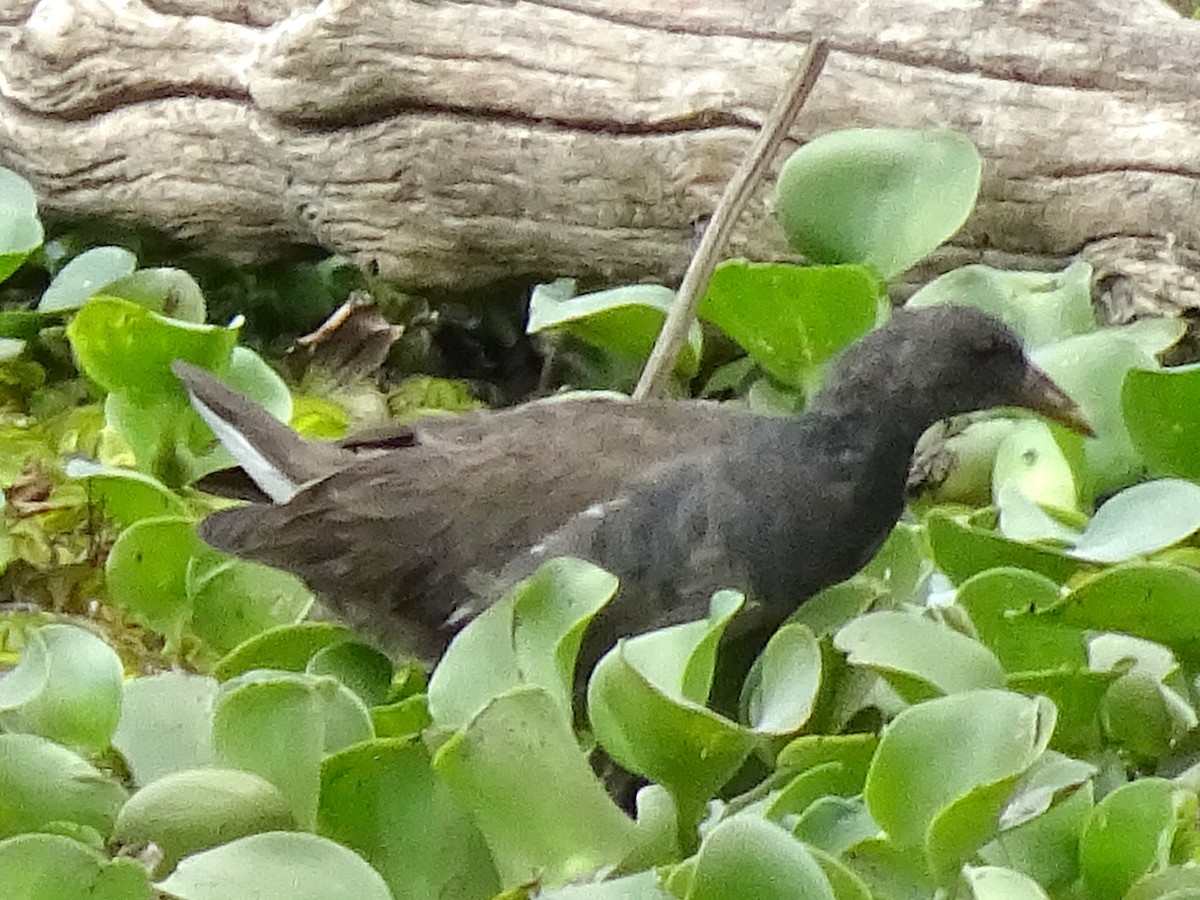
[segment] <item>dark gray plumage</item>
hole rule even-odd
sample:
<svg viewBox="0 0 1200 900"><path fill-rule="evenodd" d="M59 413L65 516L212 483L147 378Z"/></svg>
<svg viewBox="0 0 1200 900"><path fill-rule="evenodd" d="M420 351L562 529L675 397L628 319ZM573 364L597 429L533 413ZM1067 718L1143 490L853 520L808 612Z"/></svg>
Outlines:
<svg viewBox="0 0 1200 900"><path fill-rule="evenodd" d="M621 577L621 592L589 628L582 659L589 665L619 637L704 616L714 589L742 588L752 600L729 635L759 645L806 597L851 575L875 553L902 511L909 462L917 439L930 424L949 415L996 406L1025 406L1090 434L1077 406L1027 359L1016 336L998 320L966 307L941 307L900 313L840 356L808 412L793 420L766 418L727 405L587 399L536 403L505 411L429 421L376 440L341 447L306 443L203 371L180 362L174 367L202 414L217 428L242 464L276 500L216 512L202 525L201 536L220 550L292 571L314 588L336 612L393 648L434 660L457 631L509 585L555 555L588 558Z"/></svg>

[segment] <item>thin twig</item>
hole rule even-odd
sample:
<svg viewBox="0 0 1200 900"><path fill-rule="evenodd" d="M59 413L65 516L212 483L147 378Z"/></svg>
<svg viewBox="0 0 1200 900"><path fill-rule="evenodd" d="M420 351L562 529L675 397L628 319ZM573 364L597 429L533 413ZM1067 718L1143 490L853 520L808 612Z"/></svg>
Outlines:
<svg viewBox="0 0 1200 900"><path fill-rule="evenodd" d="M775 107L764 122L754 146L732 177L715 210L711 221L684 276L677 295L633 394L635 399L644 399L661 393L696 315L697 308L727 242L732 228L815 86L829 53L828 43L823 39L814 39Z"/></svg>

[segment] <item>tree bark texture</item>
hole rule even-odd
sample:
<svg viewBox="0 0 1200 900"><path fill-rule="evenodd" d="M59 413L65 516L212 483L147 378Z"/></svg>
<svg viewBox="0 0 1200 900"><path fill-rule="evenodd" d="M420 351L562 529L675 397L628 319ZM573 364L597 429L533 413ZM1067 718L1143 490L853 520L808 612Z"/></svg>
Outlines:
<svg viewBox="0 0 1200 900"><path fill-rule="evenodd" d="M52 216L101 217L153 226L238 261L267 260L298 244L317 244L344 254L410 289L464 291L501 279L575 275L593 284L678 280L693 250L697 233L813 34L827 36L834 52L786 150L831 129L876 125L918 128L948 126L970 135L986 159L979 207L958 235L907 281L969 261L1048 269L1081 252L1097 266L1097 285L1119 320L1151 308L1200 308L1200 26L1153 0L405 0L0 0L0 162L29 178ZM770 210L771 185L764 183L738 227L728 254L764 259L787 257L787 248Z"/></svg>

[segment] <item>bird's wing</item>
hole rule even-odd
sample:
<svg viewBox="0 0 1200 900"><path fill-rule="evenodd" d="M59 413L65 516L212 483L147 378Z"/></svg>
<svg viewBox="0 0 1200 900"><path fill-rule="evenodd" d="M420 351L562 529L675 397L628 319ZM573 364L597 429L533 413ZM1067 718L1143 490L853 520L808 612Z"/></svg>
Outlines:
<svg viewBox="0 0 1200 900"><path fill-rule="evenodd" d="M576 514L620 495L624 484L694 445L718 445L749 420L744 412L707 407L689 417L672 404L643 405L586 401L587 410L573 410L567 403L530 406L486 418L487 427L444 428L409 447L362 458L303 489L284 505L258 504L216 512L203 524L202 537L221 550L296 572L346 617L375 626L406 622L398 641L411 644L413 622L429 632L416 641L424 647L445 639L443 625L472 600L481 583L501 572L507 562L556 531Z"/></svg>

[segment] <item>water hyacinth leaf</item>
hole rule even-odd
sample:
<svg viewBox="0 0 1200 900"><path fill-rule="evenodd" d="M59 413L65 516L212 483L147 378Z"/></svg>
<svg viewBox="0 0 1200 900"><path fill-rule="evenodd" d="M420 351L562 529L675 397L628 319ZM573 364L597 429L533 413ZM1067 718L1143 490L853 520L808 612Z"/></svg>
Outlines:
<svg viewBox="0 0 1200 900"><path fill-rule="evenodd" d="M1094 777L1099 771L1096 765L1072 758L1053 750L1047 750L1022 777L1012 798L1004 812L1000 825L1006 829L1016 827L1045 813L1060 794L1074 790Z"/></svg>
<svg viewBox="0 0 1200 900"><path fill-rule="evenodd" d="M290 673L257 672L245 675L226 683L216 705L213 722L213 738L218 760L225 765L256 773L275 784L289 800L300 827L311 828L316 814L320 764L324 755L373 737L369 713L356 696L334 679ZM273 741L262 741L262 734L273 735Z"/></svg>
<svg viewBox="0 0 1200 900"><path fill-rule="evenodd" d="M1156 338L1164 335L1139 327L1144 323L1105 329L1034 349L1030 355L1079 405L1098 435L1085 442L1086 469L1091 481L1081 487L1083 494L1092 496L1121 488L1138 479L1144 465L1125 424L1121 399L1123 382L1130 369L1157 369L1158 363L1155 354L1165 348ZM1182 334L1183 323L1168 323L1176 339Z"/></svg>
<svg viewBox="0 0 1200 900"><path fill-rule="evenodd" d="M1026 875L1011 869L993 866L964 866L962 875L973 900L1050 900L1038 883Z"/></svg>
<svg viewBox="0 0 1200 900"><path fill-rule="evenodd" d="M40 634L41 628L32 632L22 650L15 666L0 674L0 714L19 709L42 693L45 689L50 677L50 662L48 648L44 639ZM4 717L0 715L0 722Z"/></svg>
<svg viewBox="0 0 1200 900"><path fill-rule="evenodd" d="M1125 421L1134 443L1153 473L1200 480L1200 456L1195 449L1200 443L1200 364L1159 371L1133 369L1127 374L1122 390L1122 408Z"/></svg>
<svg viewBox="0 0 1200 900"><path fill-rule="evenodd" d="M416 694L386 705L376 706L371 709L371 718L377 737L407 737L419 734L433 722L428 709L428 697L424 694Z"/></svg>
<svg viewBox="0 0 1200 900"><path fill-rule="evenodd" d="M709 619L666 628L621 641L598 662L588 686L588 709L592 727L601 745L624 767L668 788L679 805L681 821L690 824L708 798L731 777L757 743L755 734L705 708L718 642L731 617L744 601L740 594L723 590L713 596Z"/></svg>
<svg viewBox="0 0 1200 900"><path fill-rule="evenodd" d="M1094 807L1094 785L1089 781L1037 817L1001 831L992 842L981 849L978 854L983 861L993 865L1002 865L1024 873L1051 891L1058 891L1075 880L1079 873L1079 836Z"/></svg>
<svg viewBox="0 0 1200 900"><path fill-rule="evenodd" d="M0 842L0 870L6 897L23 900L142 900L150 895L150 887L145 869L132 859L122 858L110 860L95 849L64 835L39 833L19 835Z"/></svg>
<svg viewBox="0 0 1200 900"><path fill-rule="evenodd" d="M245 837L186 858L168 878L156 884L156 888L180 900L244 900L249 897L276 897L284 884L289 900L327 900L334 897L361 900L392 900L392 895L383 878L352 850L313 834L290 832L266 832Z"/></svg>
<svg viewBox="0 0 1200 900"><path fill-rule="evenodd" d="M136 256L124 248L112 246L93 248L82 253L65 265L55 276L43 294L37 309L44 312L76 309L82 307L88 299L100 292L108 285L133 273L136 267Z"/></svg>
<svg viewBox="0 0 1200 900"><path fill-rule="evenodd" d="M739 259L722 262L715 270L699 309L699 316L716 325L741 346L770 375L787 386L803 388L811 392L817 386L822 366L837 352L870 330L885 312L881 307L887 302L882 284L872 271L862 266L803 267L774 263L754 263Z"/></svg>
<svg viewBox="0 0 1200 900"><path fill-rule="evenodd" d="M792 832L806 844L817 847L835 856L839 856L855 845L879 835L880 829L861 800L826 795L810 804L798 817Z"/></svg>
<svg viewBox="0 0 1200 900"><path fill-rule="evenodd" d="M760 733L786 735L797 731L808 721L816 701L821 679L821 654L816 637L805 625L788 624L774 634L764 649L753 676L746 683L746 694L743 701L751 727Z"/></svg>
<svg viewBox="0 0 1200 900"><path fill-rule="evenodd" d="M461 728L492 699L521 684L538 684L559 702L564 717L570 719L574 664L584 629L594 616L616 593L617 578L588 562L563 556L543 564L530 578L519 583L500 600L487 608L454 638L431 677L429 688L430 712L439 727L449 730Z"/></svg>
<svg viewBox="0 0 1200 900"><path fill-rule="evenodd" d="M326 675L334 677L358 696L370 708L385 702L392 679L393 669L391 660L375 648L356 641L347 641L319 650L310 660L304 671L313 675Z"/></svg>
<svg viewBox="0 0 1200 900"><path fill-rule="evenodd" d="M117 845L138 845L152 843L162 851L162 859L152 872L155 877L162 877L172 870L182 857L251 834L267 831L295 830L296 824L286 798L268 781L252 773L231 769L203 768L175 772L158 780L134 794L122 808L115 823L112 840Z"/></svg>
<svg viewBox="0 0 1200 900"><path fill-rule="evenodd" d="M216 761L212 741L212 717L218 690L217 682L211 677L181 672L163 672L130 680L125 684L120 718L112 740L113 745L123 756L137 785L144 787L157 779L175 772L212 765Z"/></svg>
<svg viewBox="0 0 1200 900"><path fill-rule="evenodd" d="M1156 760L1168 751L1175 742L1198 724L1196 713L1183 698L1151 675L1133 672L1122 675L1116 679L1104 696L1100 709L1101 723L1107 738L1137 759Z"/></svg>
<svg viewBox="0 0 1200 900"><path fill-rule="evenodd" d="M861 573L847 580L826 588L802 604L789 618L788 622L806 627L816 636L823 637L831 635L848 622L864 613L879 601L888 596L887 590L879 580Z"/></svg>
<svg viewBox="0 0 1200 900"><path fill-rule="evenodd" d="M963 266L936 278L911 297L905 306L919 308L945 304L968 305L982 310L1002 320L1019 335L1027 348L1034 348L1097 330L1097 324L1091 301L1092 266L1085 261L1077 260L1063 270L1051 273L1002 270L979 264Z"/></svg>
<svg viewBox="0 0 1200 900"><path fill-rule="evenodd" d="M213 669L215 677L223 681L256 669L270 669L298 672L304 671L310 659L323 648L349 640L352 634L346 626L336 623L320 621L307 621L270 629L244 642L220 660Z"/></svg>
<svg viewBox="0 0 1200 900"><path fill-rule="evenodd" d="M660 285L646 284L627 285L593 293L575 295L573 279L560 279L556 282L536 286L531 295L526 333L534 334L554 329L564 330L590 345L639 365L647 358L675 297L675 291ZM696 373L702 348L702 331L693 323L676 365L678 372L689 378Z"/></svg>
<svg viewBox="0 0 1200 900"><path fill-rule="evenodd" d="M636 874L600 882L566 886L538 893L539 900L673 900L677 896L661 887L657 873L653 871L643 871Z"/></svg>
<svg viewBox="0 0 1200 900"><path fill-rule="evenodd" d="M41 830L51 822L69 822L95 829L104 837L110 833L118 811L128 797L125 789L74 753L59 745L38 736L19 734L0 734L0 795L5 799L0 805L0 839L24 832Z"/></svg>
<svg viewBox="0 0 1200 900"><path fill-rule="evenodd" d="M1043 421L1030 419L1017 422L998 447L992 474L993 491L1002 485L1012 484L1020 488L1024 495L1041 504L1067 510L1075 509L1077 500L1074 474L1065 454L1058 444L1050 427Z"/></svg>
<svg viewBox="0 0 1200 900"><path fill-rule="evenodd" d="M872 894L864 881L847 865L839 858L817 847L808 844L806 848L820 866L828 880L837 900L871 900Z"/></svg>
<svg viewBox="0 0 1200 900"><path fill-rule="evenodd" d="M65 471L68 477L87 481L89 487L90 497L101 509L105 516L122 526L128 526L143 519L167 516L182 516L187 512L181 497L151 476L134 470L111 466L80 458L67 460Z"/></svg>
<svg viewBox="0 0 1200 900"><path fill-rule="evenodd" d="M1080 539L1080 532L1065 525L1029 497L1017 481L1011 480L997 484L995 505L998 513L998 530L1005 537L1015 541L1051 541L1071 547Z"/></svg>
<svg viewBox="0 0 1200 900"><path fill-rule="evenodd" d="M939 814L972 791L1017 777L1029 768L1045 748L1054 726L1054 711L1051 703L1004 691L988 690L966 692L936 699L903 710L884 730L864 787L864 799L873 817L899 845L924 848L930 825ZM916 759L929 761L927 765L912 765Z"/></svg>
<svg viewBox="0 0 1200 900"><path fill-rule="evenodd" d="M206 321L206 305L202 290L193 277L182 269L163 267L141 269L104 286L104 294L134 302L153 312L178 320L200 324Z"/></svg>
<svg viewBox="0 0 1200 900"><path fill-rule="evenodd" d="M471 807L476 822L490 848L503 884L510 887L541 879L552 885L618 862L634 847L634 825L610 800L589 765L557 700L539 686L522 686L496 698L439 749L432 764L459 798ZM554 791L544 790L547 784L554 784Z"/></svg>
<svg viewBox="0 0 1200 900"><path fill-rule="evenodd" d="M0 167L0 281L4 280L17 270L28 256L42 244L44 236L43 228L37 214L36 196L28 182L10 169Z"/></svg>
<svg viewBox="0 0 1200 900"><path fill-rule="evenodd" d="M185 586L188 561L202 549L191 519L180 517L161 517L140 520L121 533L114 544L104 567L111 598L137 621L162 633L171 641L177 642L192 611Z"/></svg>
<svg viewBox="0 0 1200 900"><path fill-rule="evenodd" d="M880 611L861 616L842 628L834 638L834 646L846 653L851 664L870 667L890 679L900 676L893 685L903 694L917 681L917 693L927 696L937 693L947 694L1005 685L1003 669L993 653L980 643L933 621L910 613L897 611Z"/></svg>
<svg viewBox="0 0 1200 900"><path fill-rule="evenodd" d="M68 325L67 334L84 371L107 391L137 396L172 396L183 400L183 390L170 370L171 361L182 359L209 370L222 371L228 366L240 329L192 323L167 318L128 301L109 297L97 297L85 304Z"/></svg>
<svg viewBox="0 0 1200 900"><path fill-rule="evenodd" d="M941 883L950 882L968 860L998 833L1001 818L1021 776L1014 774L989 783L977 785L936 813L929 824L925 845L925 855L930 870Z"/></svg>
<svg viewBox="0 0 1200 900"><path fill-rule="evenodd" d="M1200 896L1200 870L1193 866L1174 866L1165 870L1147 875L1134 884L1124 900L1155 900L1155 898L1171 898L1171 900L1197 900Z"/></svg>
<svg viewBox="0 0 1200 900"><path fill-rule="evenodd" d="M1042 618L1037 612L1058 602L1062 594L1058 585L1043 576L1022 569L1000 568L985 571L966 580L958 590L957 601L968 613L981 642L997 656L1006 672L1045 671L1063 667L1080 668L1086 665L1085 630Z"/></svg>
<svg viewBox="0 0 1200 900"><path fill-rule="evenodd" d="M737 900L749 897L766 900L834 900L834 892L822 869L805 846L782 827L750 815L731 817L708 833L700 847L687 897L691 900Z"/></svg>
<svg viewBox="0 0 1200 900"><path fill-rule="evenodd" d="M918 526L901 521L894 528L878 552L861 570L861 574L876 581L885 587L895 601L899 602L909 600L934 569L929 557L923 530Z"/></svg>
<svg viewBox="0 0 1200 900"><path fill-rule="evenodd" d="M1148 563L1127 563L1107 569L1076 587L1045 614L1070 625L1098 630L1122 632L1167 646L1186 662L1200 661L1200 638L1193 624L1200 619L1200 574L1189 567Z"/></svg>
<svg viewBox="0 0 1200 900"><path fill-rule="evenodd" d="M375 740L353 746L327 758L322 764L320 801L317 823L318 833L358 852L385 878L395 897L429 900L446 897L474 900L492 897L500 891L500 881L487 848L468 811L433 771L427 749L418 740Z"/></svg>
<svg viewBox="0 0 1200 900"><path fill-rule="evenodd" d="M1179 479L1161 479L1136 485L1122 491L1104 503L1098 510L1071 551L1072 555L1094 562L1118 562L1164 549L1186 538L1200 528L1200 485Z"/></svg>
<svg viewBox="0 0 1200 900"><path fill-rule="evenodd" d="M1104 746L1099 725L1100 708L1104 695L1117 676L1111 673L1093 672L1083 669L1063 668L1050 671L1011 673L1006 680L1009 689L1027 694L1044 696L1050 700L1058 711L1058 719L1051 746L1057 751L1078 756L1086 756L1099 753Z"/></svg>
<svg viewBox="0 0 1200 900"><path fill-rule="evenodd" d="M1060 552L1011 540L998 533L959 521L947 513L934 511L927 519L927 532L935 565L956 584L986 570L1002 567L1019 568L1038 573L1057 583L1065 583L1076 573L1088 566L1083 561L1075 560Z"/></svg>
<svg viewBox="0 0 1200 900"><path fill-rule="evenodd" d="M926 898L935 895L936 886L929 877L923 856L885 837L860 842L845 853L843 859L863 882L868 886L873 897Z"/></svg>
<svg viewBox="0 0 1200 900"><path fill-rule="evenodd" d="M1117 788L1098 802L1080 836L1079 848L1082 880L1089 896L1102 900L1116 900L1125 896L1133 884L1145 874L1164 867L1168 862L1168 853L1176 827L1175 788L1169 781L1159 778L1142 778Z"/></svg>
<svg viewBox="0 0 1200 900"><path fill-rule="evenodd" d="M1161 644L1122 634L1102 633L1091 636L1087 644L1088 666L1095 671L1110 671L1122 674L1131 673L1147 675L1161 681L1178 670L1178 663L1171 650Z"/></svg>
<svg viewBox="0 0 1200 900"><path fill-rule="evenodd" d="M982 160L968 137L946 130L922 131L880 128L843 130L822 135L795 151L781 169L776 190L776 212L792 246L814 263L858 263L872 266L886 281L911 267L957 231L974 207L982 169Z"/></svg>
<svg viewBox="0 0 1200 900"><path fill-rule="evenodd" d="M204 547L190 560L185 586L192 611L192 628L211 648L220 653L228 653L248 640L277 626L295 624L307 614L314 601L312 593L296 576L284 571L244 560L227 558Z"/></svg>
<svg viewBox="0 0 1200 900"><path fill-rule="evenodd" d="M54 624L43 626L30 634L30 645L38 645L34 654L44 660L46 676L40 690L16 709L4 716L5 725L11 730L35 733L69 746L78 747L99 753L107 749L120 714L124 672L119 657L103 640L90 632L72 625Z"/></svg>

